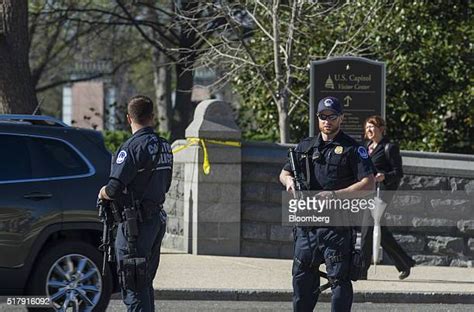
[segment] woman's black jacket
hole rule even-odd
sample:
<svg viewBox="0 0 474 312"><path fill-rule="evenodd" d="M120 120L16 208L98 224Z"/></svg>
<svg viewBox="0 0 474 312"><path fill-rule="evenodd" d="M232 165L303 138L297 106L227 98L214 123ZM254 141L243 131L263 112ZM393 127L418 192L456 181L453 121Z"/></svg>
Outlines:
<svg viewBox="0 0 474 312"><path fill-rule="evenodd" d="M385 179L381 185L381 190L397 190L400 182L403 176L402 159L400 154L400 150L397 144L391 143L388 137L384 136L370 156L373 163L375 167L377 173L382 173L385 175ZM369 141L367 143L367 148L373 142ZM386 147L385 147L388 143L388 149L389 150L385 151Z"/></svg>

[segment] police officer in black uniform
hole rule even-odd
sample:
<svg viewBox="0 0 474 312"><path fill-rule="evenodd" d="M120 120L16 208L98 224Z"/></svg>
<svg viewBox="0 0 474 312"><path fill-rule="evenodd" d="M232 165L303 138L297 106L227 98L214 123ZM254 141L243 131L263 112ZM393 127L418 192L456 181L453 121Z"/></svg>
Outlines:
<svg viewBox="0 0 474 312"><path fill-rule="evenodd" d="M318 136L304 139L297 145L296 150L301 167L301 171L305 174L311 190L320 190L317 197L324 198L351 197L351 193L355 196L354 191L360 196L360 192L373 191L375 184L372 166L366 149L340 130L343 114L339 99L333 97L327 97L320 100L317 112L320 132ZM351 310L353 291L350 279L350 268L353 239L351 228L346 227L295 227L295 247L292 273L293 277L293 305L294 311L313 311L318 299L317 291L320 281L318 270L321 263L325 263L328 277L332 292L332 312L345 312ZM294 192L294 182L289 163L286 163L280 175L280 180L288 192Z"/></svg>
<svg viewBox="0 0 474 312"><path fill-rule="evenodd" d="M108 184L99 191L99 199L111 200L123 211L129 206L132 212L136 209L137 236L131 240L130 234L133 230L133 226L129 226L123 213L124 219L119 223L115 243L117 265L122 291L123 300L127 307L128 311L154 311L154 291L152 285L159 263L161 243L166 229L166 214L163 209L166 193L169 189L171 183L173 159L171 148L169 143L154 132L153 127L153 102L147 96L135 96L129 100L127 118L132 130L133 135L119 149L117 154L113 157L110 178ZM141 278L145 277L143 285L132 285L126 278L130 279L130 273L125 264L128 258L133 259L146 259L137 266L137 271L141 268L146 268L142 273Z"/></svg>

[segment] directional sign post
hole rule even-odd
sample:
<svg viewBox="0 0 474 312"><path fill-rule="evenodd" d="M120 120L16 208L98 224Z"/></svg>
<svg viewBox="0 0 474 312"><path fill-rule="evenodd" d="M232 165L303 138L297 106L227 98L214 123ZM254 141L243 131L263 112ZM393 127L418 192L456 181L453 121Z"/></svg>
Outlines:
<svg viewBox="0 0 474 312"><path fill-rule="evenodd" d="M363 124L366 118L372 115L380 115L385 119L385 64L364 58L356 57L337 57L324 60L311 62L310 83L311 83L310 96L310 127L309 132L311 137L319 132L316 114L319 100L327 96L333 96L338 98L343 106L344 114L344 120L342 126L343 131L357 140L362 140L363 136Z"/></svg>

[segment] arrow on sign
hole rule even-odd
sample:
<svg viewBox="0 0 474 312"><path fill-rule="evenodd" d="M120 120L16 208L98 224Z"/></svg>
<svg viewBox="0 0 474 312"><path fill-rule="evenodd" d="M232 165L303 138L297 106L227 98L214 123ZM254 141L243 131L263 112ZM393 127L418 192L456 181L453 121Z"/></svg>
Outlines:
<svg viewBox="0 0 474 312"><path fill-rule="evenodd" d="M351 101L352 101L352 97L348 95L345 97L344 98L344 103L345 101L344 107L348 107L349 106Z"/></svg>

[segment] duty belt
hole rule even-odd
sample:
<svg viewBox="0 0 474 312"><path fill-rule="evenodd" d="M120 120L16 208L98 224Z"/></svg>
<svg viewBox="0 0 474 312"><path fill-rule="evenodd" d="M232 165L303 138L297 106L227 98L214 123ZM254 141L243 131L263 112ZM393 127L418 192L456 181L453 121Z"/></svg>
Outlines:
<svg viewBox="0 0 474 312"><path fill-rule="evenodd" d="M150 219L155 215L159 213L163 208L163 205L155 205L149 204L147 205L141 205L139 211L142 220L146 220Z"/></svg>

